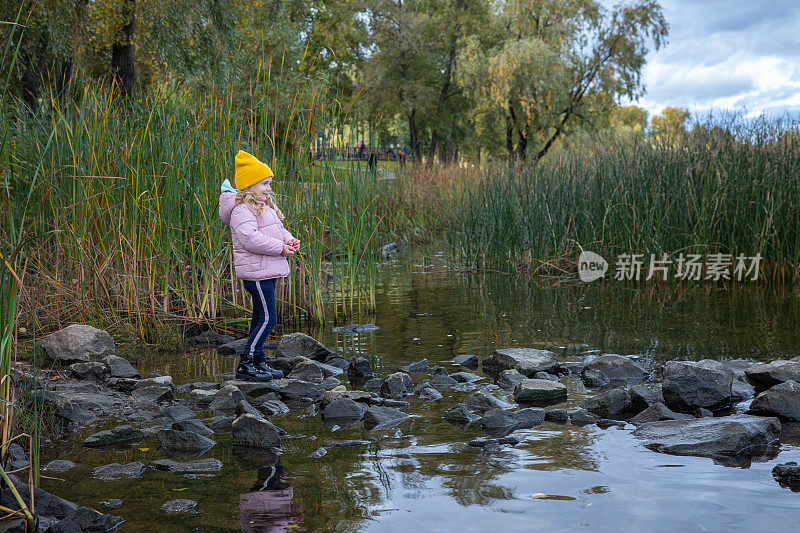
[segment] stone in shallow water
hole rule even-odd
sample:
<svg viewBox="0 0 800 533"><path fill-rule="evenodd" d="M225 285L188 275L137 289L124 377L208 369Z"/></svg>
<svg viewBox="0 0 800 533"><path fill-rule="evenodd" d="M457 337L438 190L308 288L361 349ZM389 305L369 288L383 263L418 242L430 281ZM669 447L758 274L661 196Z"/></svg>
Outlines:
<svg viewBox="0 0 800 533"><path fill-rule="evenodd" d="M169 459L161 459L151 462L149 466L156 470L172 472L186 473L190 472L194 473L199 472L212 472L219 471L223 466L222 462L214 458L207 458L199 460L184 462L180 462Z"/></svg>
<svg viewBox="0 0 800 533"><path fill-rule="evenodd" d="M515 369L509 369L501 372L497 377L496 381L497 385L506 390L512 390L525 379L525 376L520 373Z"/></svg>
<svg viewBox="0 0 800 533"><path fill-rule="evenodd" d="M745 373L748 379L762 387L769 387L789 380L800 381L800 361L777 360L764 364L757 364L746 369Z"/></svg>
<svg viewBox="0 0 800 533"><path fill-rule="evenodd" d="M598 421L598 417L591 413L585 409L580 408L570 413L570 424L580 427L592 424L594 424Z"/></svg>
<svg viewBox="0 0 800 533"><path fill-rule="evenodd" d="M479 365L479 361L477 356L469 354L463 354L455 357L452 361L457 364L466 368L471 369L477 369Z"/></svg>
<svg viewBox="0 0 800 533"><path fill-rule="evenodd" d="M129 361L116 355L109 355L104 358L103 361L108 368L111 377L120 378L139 378L140 374L130 363Z"/></svg>
<svg viewBox="0 0 800 533"><path fill-rule="evenodd" d="M178 422L195 418L195 415L193 411L187 407L182 405L175 405L163 409L155 414L153 418L165 418L173 422Z"/></svg>
<svg viewBox="0 0 800 533"><path fill-rule="evenodd" d="M675 411L682 412L690 412L699 407L705 408L716 412L730 407L732 402L731 388L734 377L732 371L720 362L712 360L695 361L669 361L664 365L663 374L662 390L666 406Z"/></svg>
<svg viewBox="0 0 800 533"><path fill-rule="evenodd" d="M393 407L375 406L371 406L365 413L363 417L364 423L364 427L371 430L376 429L381 429L392 426L406 419L409 415Z"/></svg>
<svg viewBox="0 0 800 533"><path fill-rule="evenodd" d="M139 461L126 464L114 463L97 467L93 471L93 476L97 479L105 481L114 481L122 477L131 478L140 478L145 470L145 465Z"/></svg>
<svg viewBox="0 0 800 533"><path fill-rule="evenodd" d="M162 446L168 450L172 451L190 453L199 453L207 450L215 445L215 441L209 438L190 431L184 431L172 429L167 429L163 430L159 430L156 434L160 441Z"/></svg>
<svg viewBox="0 0 800 533"><path fill-rule="evenodd" d="M464 405L472 411L476 413L482 414L492 409L509 409L515 406L509 403L497 398L491 394L482 390L478 390L467 397L464 401Z"/></svg>
<svg viewBox="0 0 800 533"><path fill-rule="evenodd" d="M481 424L482 428L489 434L506 434L519 429L527 429L544 423L545 417L545 411L540 408L527 408L516 411L507 411L503 409L493 409L486 412L483 416Z"/></svg>
<svg viewBox="0 0 800 533"><path fill-rule="evenodd" d="M560 424L565 424L569 422L569 415L565 409L553 409L545 412L545 421Z"/></svg>
<svg viewBox="0 0 800 533"><path fill-rule="evenodd" d="M772 471L773 476L778 483L783 487L787 487L794 492L800 492L800 466L794 461L776 465Z"/></svg>
<svg viewBox="0 0 800 533"><path fill-rule="evenodd" d="M692 415L680 413L675 413L662 403L657 402L630 419L630 422L635 425L639 425L644 423L667 420L690 420L696 418Z"/></svg>
<svg viewBox="0 0 800 533"><path fill-rule="evenodd" d="M450 422L457 425L468 425L480 418L480 415L474 412L467 406L463 403L459 403L446 411L443 417Z"/></svg>
<svg viewBox="0 0 800 533"><path fill-rule="evenodd" d="M409 373L424 373L428 372L429 368L429 364L427 358L417 362L412 363L402 367L402 371Z"/></svg>
<svg viewBox="0 0 800 533"><path fill-rule="evenodd" d="M663 404L664 400L662 392L661 383L650 387L643 385L636 385L630 388L630 393L632 408L633 411L638 413L644 410L654 404L659 402Z"/></svg>
<svg viewBox="0 0 800 533"><path fill-rule="evenodd" d="M494 445L505 445L516 446L522 440L515 437L510 437L494 438L490 438L482 437L474 439L467 444L472 447L476 447L485 448Z"/></svg>
<svg viewBox="0 0 800 533"><path fill-rule="evenodd" d="M100 513L93 509L86 507L80 507L74 511L69 515L47 529L48 533L100 532L112 532L117 530L125 521L122 517L104 514Z"/></svg>
<svg viewBox="0 0 800 533"><path fill-rule="evenodd" d="M109 499L109 500L101 502L101 503L110 508L118 508L123 504L122 500L118 499Z"/></svg>
<svg viewBox="0 0 800 533"><path fill-rule="evenodd" d="M559 382L541 379L525 379L515 387L514 392L516 401L522 403L538 403L555 402L561 400L565 400L567 396L567 389L565 385Z"/></svg>
<svg viewBox="0 0 800 533"><path fill-rule="evenodd" d="M800 421L800 383L793 380L789 380L774 386L758 395L754 401L750 404L750 412L754 414L769 416L776 416L782 420L795 421Z"/></svg>
<svg viewBox="0 0 800 533"><path fill-rule="evenodd" d="M360 420L368 408L366 404L346 398L340 398L327 405L323 411L322 415L324 419L337 419Z"/></svg>
<svg viewBox="0 0 800 533"><path fill-rule="evenodd" d="M256 448L279 448L281 443L280 435L281 431L269 421L251 414L245 413L236 418L231 425L231 429L233 437L233 444L237 446L244 446Z"/></svg>
<svg viewBox="0 0 800 533"><path fill-rule="evenodd" d="M97 448L110 445L138 442L147 436L145 432L127 425L123 425L109 430L101 431L90 436L83 441L84 446L92 448Z"/></svg>
<svg viewBox="0 0 800 533"><path fill-rule="evenodd" d="M528 348L506 348L502 349L497 349L494 354L484 359L482 365L485 372L492 374L498 374L504 370L515 369L527 377L532 377L535 373L540 371L554 373L558 372L559 367L556 354L550 351Z"/></svg>
<svg viewBox="0 0 800 533"><path fill-rule="evenodd" d="M115 345L113 340L107 332L87 325L71 325L44 338L42 344L49 358L67 363L98 361L104 357L115 353Z"/></svg>
<svg viewBox="0 0 800 533"><path fill-rule="evenodd" d="M53 460L43 467L42 470L44 472L63 472L67 471L76 466L74 462L67 460Z"/></svg>
<svg viewBox="0 0 800 533"><path fill-rule="evenodd" d="M617 419L625 413L630 411L632 407L630 396L627 390L623 388L615 388L600 393L584 402L584 408L601 418Z"/></svg>
<svg viewBox="0 0 800 533"><path fill-rule="evenodd" d="M606 354L597 357L586 363L582 372L584 375L589 371L599 371L613 383L618 384L632 382L641 382L646 378L647 373L642 367L632 360L624 356L613 354Z"/></svg>
<svg viewBox="0 0 800 533"><path fill-rule="evenodd" d="M197 505L197 503L191 500L185 499L178 499L166 502L161 506L161 510L169 514L178 514L187 512L194 509Z"/></svg>
<svg viewBox="0 0 800 533"><path fill-rule="evenodd" d="M210 409L216 411L234 411L241 400L246 400L245 394L237 387L232 384L227 384L216 392L214 397L209 406Z"/></svg>
<svg viewBox="0 0 800 533"><path fill-rule="evenodd" d="M460 383L470 383L484 379L479 376L475 374L468 372L457 372L450 375L450 377L454 379Z"/></svg>
<svg viewBox="0 0 800 533"><path fill-rule="evenodd" d="M655 451L674 455L715 456L751 455L760 452L766 447L778 442L781 426L777 418L746 415L734 415L723 417L653 422L642 424L632 434L645 440L645 446Z"/></svg>

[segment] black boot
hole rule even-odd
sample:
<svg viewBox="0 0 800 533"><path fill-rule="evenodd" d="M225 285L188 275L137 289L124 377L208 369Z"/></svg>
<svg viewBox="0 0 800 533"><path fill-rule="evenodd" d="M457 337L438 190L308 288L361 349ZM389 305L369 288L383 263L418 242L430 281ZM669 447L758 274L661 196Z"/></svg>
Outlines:
<svg viewBox="0 0 800 533"><path fill-rule="evenodd" d="M240 380L255 381L262 382L271 380L273 376L271 373L262 371L246 355L240 356L240 361L235 374L235 378Z"/></svg>
<svg viewBox="0 0 800 533"><path fill-rule="evenodd" d="M266 358L257 361L254 364L257 369L264 373L271 375L273 379L280 379L284 377L283 371L273 368L267 365Z"/></svg>

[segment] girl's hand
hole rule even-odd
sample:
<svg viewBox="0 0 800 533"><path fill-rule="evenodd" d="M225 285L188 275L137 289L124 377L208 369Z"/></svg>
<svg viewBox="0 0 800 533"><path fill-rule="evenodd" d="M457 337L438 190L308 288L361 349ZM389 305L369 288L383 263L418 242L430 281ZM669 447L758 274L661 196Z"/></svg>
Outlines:
<svg viewBox="0 0 800 533"><path fill-rule="evenodd" d="M296 251L299 250L300 245L300 241L298 239L294 238L295 239L291 239L288 244Z"/></svg>
<svg viewBox="0 0 800 533"><path fill-rule="evenodd" d="M283 248L283 249L281 253L281 256L285 257L289 257L293 256L295 252L294 248L284 243Z"/></svg>

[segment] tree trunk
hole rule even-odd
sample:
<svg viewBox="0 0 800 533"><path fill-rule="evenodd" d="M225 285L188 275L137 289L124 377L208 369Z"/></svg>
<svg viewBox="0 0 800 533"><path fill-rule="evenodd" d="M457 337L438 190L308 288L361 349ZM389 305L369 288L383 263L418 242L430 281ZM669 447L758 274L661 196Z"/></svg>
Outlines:
<svg viewBox="0 0 800 533"><path fill-rule="evenodd" d="M523 131L518 131L519 139L517 147L517 157L519 161L524 162L526 158L527 138L526 135L521 132Z"/></svg>
<svg viewBox="0 0 800 533"><path fill-rule="evenodd" d="M408 117L409 126L410 146L412 154L412 160L416 165L420 160L420 145L415 121L416 109L412 109L412 110Z"/></svg>
<svg viewBox="0 0 800 533"><path fill-rule="evenodd" d="M512 124L510 113L507 117L506 141L506 145L508 154L509 162L514 158L513 128L513 122Z"/></svg>
<svg viewBox="0 0 800 533"><path fill-rule="evenodd" d="M115 43L112 47L112 58L111 71L113 83L116 89L121 91L127 100L132 97L136 79L133 38L135 27L135 0L125 0L122 11L122 19L124 22L122 29L123 41Z"/></svg>

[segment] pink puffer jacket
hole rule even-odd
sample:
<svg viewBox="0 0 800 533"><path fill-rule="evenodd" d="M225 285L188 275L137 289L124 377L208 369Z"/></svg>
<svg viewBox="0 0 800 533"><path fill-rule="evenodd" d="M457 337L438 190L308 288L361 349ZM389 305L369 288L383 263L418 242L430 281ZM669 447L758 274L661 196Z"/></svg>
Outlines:
<svg viewBox="0 0 800 533"><path fill-rule="evenodd" d="M284 245L294 238L290 232L286 230L274 210L266 205L259 217L249 205L235 205L236 193L221 193L219 200L219 217L231 227L235 268L236 276L242 279L254 281L289 276L289 267L287 258L280 256Z"/></svg>

